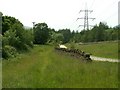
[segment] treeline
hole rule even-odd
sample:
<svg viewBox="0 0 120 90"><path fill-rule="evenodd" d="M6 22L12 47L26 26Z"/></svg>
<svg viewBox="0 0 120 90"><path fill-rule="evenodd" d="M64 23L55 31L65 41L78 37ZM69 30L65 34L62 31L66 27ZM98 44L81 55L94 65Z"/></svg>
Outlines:
<svg viewBox="0 0 120 90"><path fill-rule="evenodd" d="M59 31L55 31L54 29L54 33L53 31L51 36L53 37L52 41L53 39L53 42L58 43L56 42L61 43L66 43L73 42L77 43L82 42L82 43L89 42L96 42L105 41L109 41L120 40L119 34L120 32L119 33L120 29L120 26L117 26L113 28L109 27L106 23L100 22L99 25L95 25L91 30L83 30L79 32L78 31L74 31L73 29L72 33L70 29L60 29Z"/></svg>
<svg viewBox="0 0 120 90"><path fill-rule="evenodd" d="M100 22L99 25L95 25L91 30L83 30L80 32L76 31L78 32L73 32L75 31L72 32L73 36L72 41L77 42L92 42L107 41L120 40L120 37L118 36L119 34L120 26L117 26L113 28L110 28L106 23Z"/></svg>
<svg viewBox="0 0 120 90"><path fill-rule="evenodd" d="M21 53L22 52L27 51L35 45L33 44L53 44L51 45L59 44L63 44L73 42L77 43L82 42L96 42L103 41L120 40L120 38L118 38L118 32L120 29L120 27L119 26L112 28L111 28L105 23L100 22L99 25L95 25L91 30L83 30L80 32L72 30L74 31L72 31L69 29L61 29L57 31L55 29L51 28L50 29L46 23L38 23L34 25L33 29L25 29L23 25L19 20L14 17L8 16L2 16L2 31L1 35L2 39L2 57L6 59L10 57L15 57L17 53Z"/></svg>

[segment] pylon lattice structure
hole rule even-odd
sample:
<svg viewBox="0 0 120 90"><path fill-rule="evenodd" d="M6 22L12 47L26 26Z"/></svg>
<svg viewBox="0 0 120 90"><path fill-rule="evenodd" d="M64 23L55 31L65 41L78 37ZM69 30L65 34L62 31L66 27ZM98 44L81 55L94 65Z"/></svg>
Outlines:
<svg viewBox="0 0 120 90"><path fill-rule="evenodd" d="M94 25L89 25L89 21L87 20L91 19L94 20L96 18L90 18L88 17L88 13L92 13L94 11L92 10L84 9L86 10L80 10L79 14L81 12L85 12L85 16L82 18L77 18L77 20L80 19L84 19L84 25L79 25L79 27L82 26L84 26L84 30L89 30L89 26L93 26Z"/></svg>

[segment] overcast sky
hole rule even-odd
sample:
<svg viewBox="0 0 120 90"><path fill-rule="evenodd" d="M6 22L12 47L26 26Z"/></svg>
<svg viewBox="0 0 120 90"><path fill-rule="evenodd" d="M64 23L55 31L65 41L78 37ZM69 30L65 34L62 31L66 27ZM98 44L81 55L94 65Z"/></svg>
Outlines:
<svg viewBox="0 0 120 90"><path fill-rule="evenodd" d="M97 24L101 21L103 21L107 22L108 25L112 27L118 25L118 1L120 1L120 0L0 0L0 10L3 14L4 15L12 16L20 20L25 26L29 26L32 27L32 22L40 23L44 22L48 24L49 27L58 30L58 29L69 28L72 30L79 30L79 31L84 28L82 27L77 28L79 24L84 24L84 20L80 20L76 21L77 18L84 17L84 13L83 12L79 13L80 10L84 10L85 8L86 3L87 3L87 7L89 10L93 10L93 11L90 15L89 13L89 17L93 17L97 19L93 20L95 21L89 20L89 24L93 25Z"/></svg>

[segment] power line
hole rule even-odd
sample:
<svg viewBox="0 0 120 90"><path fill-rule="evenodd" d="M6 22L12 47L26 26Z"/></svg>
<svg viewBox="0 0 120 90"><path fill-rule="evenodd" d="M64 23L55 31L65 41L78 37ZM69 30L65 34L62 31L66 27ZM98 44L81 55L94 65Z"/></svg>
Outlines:
<svg viewBox="0 0 120 90"><path fill-rule="evenodd" d="M85 13L84 17L80 18L77 18L77 20L80 19L84 19L84 25L79 25L79 27L82 26L84 27L84 30L89 30L89 26L93 26L91 25L89 25L89 21L87 20L91 19L94 20L96 18L90 18L88 17L88 13L92 13L94 11L92 10L88 10L87 7L87 3L86 5L86 9L84 10L80 10L79 13L84 12L85 12Z"/></svg>
<svg viewBox="0 0 120 90"><path fill-rule="evenodd" d="M71 27L77 27L75 26L76 24L76 20L74 20L70 25L69 23L69 27L73 28ZM80 13L76 13L74 17L77 17L75 16L79 14ZM80 9L83 7L81 4ZM75 31L78 27L75 29L74 29Z"/></svg>
<svg viewBox="0 0 120 90"><path fill-rule="evenodd" d="M94 4L95 0L93 0L93 1L92 3L90 8L91 10Z"/></svg>

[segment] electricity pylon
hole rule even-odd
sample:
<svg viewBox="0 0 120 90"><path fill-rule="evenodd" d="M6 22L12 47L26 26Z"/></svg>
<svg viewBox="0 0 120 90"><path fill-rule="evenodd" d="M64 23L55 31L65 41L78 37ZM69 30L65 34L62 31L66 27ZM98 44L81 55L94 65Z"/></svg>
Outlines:
<svg viewBox="0 0 120 90"><path fill-rule="evenodd" d="M89 30L89 26L93 26L94 25L89 25L89 21L87 20L91 19L94 20L96 18L90 18L88 17L88 13L92 13L93 11L94 10L89 10L86 8L85 10L80 10L79 13L81 12L85 12L85 16L82 18L77 18L77 20L80 19L84 19L84 25L79 25L79 27L82 26L84 26L84 30ZM85 6L87 7L87 5Z"/></svg>

